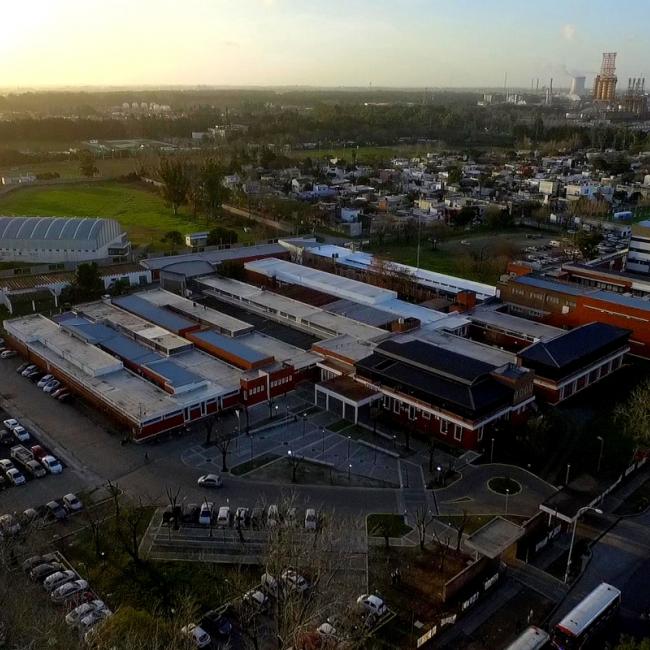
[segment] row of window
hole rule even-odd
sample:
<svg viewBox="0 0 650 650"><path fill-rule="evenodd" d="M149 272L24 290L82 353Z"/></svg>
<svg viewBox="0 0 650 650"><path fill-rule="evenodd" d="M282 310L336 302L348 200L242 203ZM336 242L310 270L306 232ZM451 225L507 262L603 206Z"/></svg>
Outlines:
<svg viewBox="0 0 650 650"><path fill-rule="evenodd" d="M618 357L594 369L587 375L583 376L572 382L562 387L560 393L560 400L566 399L575 393L587 386L594 383L603 377L618 369L622 364L622 357Z"/></svg>
<svg viewBox="0 0 650 650"><path fill-rule="evenodd" d="M290 383L290 382L292 378L291 376L287 376L270 382L270 386L273 388L284 384Z"/></svg>
<svg viewBox="0 0 650 650"><path fill-rule="evenodd" d="M420 417L425 420L430 420L432 416L430 412L418 408L409 404L404 404L397 399L384 394L383 401L383 405L386 410L391 410L398 415L403 411L408 411L408 418L413 421ZM439 430L441 434L446 435L453 433L454 440L462 441L464 429L461 425L456 424L438 416L434 415L433 417L435 421L439 421ZM479 431L479 441L482 437L482 428Z"/></svg>

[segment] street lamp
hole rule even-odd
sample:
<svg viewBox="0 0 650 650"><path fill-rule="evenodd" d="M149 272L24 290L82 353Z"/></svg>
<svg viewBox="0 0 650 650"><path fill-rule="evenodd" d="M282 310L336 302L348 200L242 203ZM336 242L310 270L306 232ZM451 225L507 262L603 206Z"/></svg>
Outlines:
<svg viewBox="0 0 650 650"><path fill-rule="evenodd" d="M437 473L438 484L442 485L442 466L439 465L436 467Z"/></svg>
<svg viewBox="0 0 650 650"><path fill-rule="evenodd" d="M321 426L322 444L322 453L324 456L325 450L325 427L323 426Z"/></svg>
<svg viewBox="0 0 650 650"><path fill-rule="evenodd" d="M572 534L567 562L566 570L564 578L564 583L568 583L569 574L572 561L572 555L578 519L579 519L581 515L588 511L593 511L597 514L603 514L602 510L594 507L586 506L579 509L574 520Z"/></svg>
<svg viewBox="0 0 650 650"><path fill-rule="evenodd" d="M491 439L491 446L490 459L490 463L494 462L493 461L494 450L494 446L495 440L493 436Z"/></svg>
<svg viewBox="0 0 650 650"><path fill-rule="evenodd" d="M567 464L565 479L565 486L568 485L569 480L571 464Z"/></svg>
<svg viewBox="0 0 650 650"><path fill-rule="evenodd" d="M307 418L307 413L303 413L302 420L303 418L303 423L302 436L304 439L305 435Z"/></svg>
<svg viewBox="0 0 650 650"><path fill-rule="evenodd" d="M347 448L347 457L349 461L350 455L351 436L352 435L348 435L347 438L348 443Z"/></svg>
<svg viewBox="0 0 650 650"><path fill-rule="evenodd" d="M279 405L276 404L274 407L275 411L275 418L277 418L278 417Z"/></svg>
<svg viewBox="0 0 650 650"><path fill-rule="evenodd" d="M239 409L235 409L234 412L237 418L237 421L238 423L237 427L238 435L241 430L240 412Z"/></svg>
<svg viewBox="0 0 650 650"><path fill-rule="evenodd" d="M350 482L351 478L351 473L352 465L351 462L348 466L348 479Z"/></svg>
<svg viewBox="0 0 650 650"><path fill-rule="evenodd" d="M604 448L604 438L601 436L597 436L597 440L600 442L600 446L598 459L597 466L597 473L600 473L602 459Z"/></svg>
<svg viewBox="0 0 650 650"><path fill-rule="evenodd" d="M508 513L508 500L510 492L511 491L507 488L506 487L505 494L505 513L506 517Z"/></svg>

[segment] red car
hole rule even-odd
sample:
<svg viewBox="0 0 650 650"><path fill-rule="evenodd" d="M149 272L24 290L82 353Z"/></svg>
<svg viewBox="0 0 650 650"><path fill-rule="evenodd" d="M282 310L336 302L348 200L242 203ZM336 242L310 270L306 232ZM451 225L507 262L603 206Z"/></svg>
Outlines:
<svg viewBox="0 0 650 650"><path fill-rule="evenodd" d="M46 450L40 445L35 445L31 447L31 451L34 456L34 458L40 462L44 456L48 455L47 454Z"/></svg>

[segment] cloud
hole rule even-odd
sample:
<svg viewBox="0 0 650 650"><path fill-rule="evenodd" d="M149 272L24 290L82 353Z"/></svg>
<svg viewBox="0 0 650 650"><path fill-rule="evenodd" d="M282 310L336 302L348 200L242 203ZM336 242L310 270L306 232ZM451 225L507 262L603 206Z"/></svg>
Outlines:
<svg viewBox="0 0 650 650"><path fill-rule="evenodd" d="M572 41L576 34L576 29L575 25L571 24L564 24L561 28L561 34L564 39L568 41Z"/></svg>

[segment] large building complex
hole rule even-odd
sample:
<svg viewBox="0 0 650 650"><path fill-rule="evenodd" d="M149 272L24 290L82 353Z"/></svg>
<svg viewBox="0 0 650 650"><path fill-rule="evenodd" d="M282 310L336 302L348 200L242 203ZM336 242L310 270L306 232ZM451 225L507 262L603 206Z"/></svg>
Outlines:
<svg viewBox="0 0 650 650"><path fill-rule="evenodd" d="M130 245L127 236L118 222L112 219L94 218L30 217L0 217L0 261L15 262L79 262L115 258L122 259L130 253Z"/></svg>
<svg viewBox="0 0 650 650"><path fill-rule="evenodd" d="M626 269L632 272L642 274L650 277L650 219L639 223L633 226L626 262Z"/></svg>

